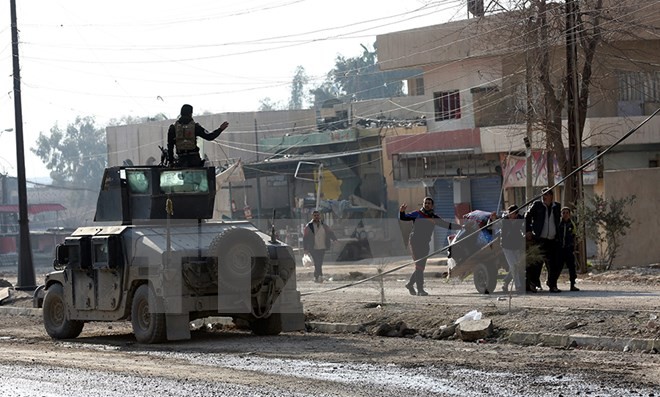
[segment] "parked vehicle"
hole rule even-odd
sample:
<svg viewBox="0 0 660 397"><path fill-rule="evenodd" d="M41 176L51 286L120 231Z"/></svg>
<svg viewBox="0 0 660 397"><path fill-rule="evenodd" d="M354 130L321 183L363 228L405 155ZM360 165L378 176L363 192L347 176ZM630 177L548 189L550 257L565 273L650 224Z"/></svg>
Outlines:
<svg viewBox="0 0 660 397"><path fill-rule="evenodd" d="M231 317L236 321L247 323L254 333L260 335L275 335L283 331L304 330L304 317L299 293L296 287L295 260L291 247L260 231L248 221L213 221L212 217L216 188L214 167L174 168L159 166L121 166L106 168L97 203L95 220L99 225L78 228L56 248L55 270L46 276L44 284L35 293L35 305L43 308L44 325L48 334L55 339L75 338L81 333L86 322L130 320L137 342L152 343L190 338L190 321L211 316Z"/></svg>

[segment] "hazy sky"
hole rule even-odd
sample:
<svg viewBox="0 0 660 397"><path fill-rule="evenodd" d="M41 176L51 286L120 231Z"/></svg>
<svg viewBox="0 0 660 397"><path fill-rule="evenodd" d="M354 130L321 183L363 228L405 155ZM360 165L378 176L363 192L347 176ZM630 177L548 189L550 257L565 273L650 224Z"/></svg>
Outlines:
<svg viewBox="0 0 660 397"><path fill-rule="evenodd" d="M175 119L183 103L192 103L196 113L207 112L252 111L258 108L260 99L268 97L275 102L288 103L291 80L298 65L303 66L313 85L319 85L333 66L337 55L352 57L362 53L361 44L372 46L378 34L432 25L466 17L463 0L244 0L134 1L118 0L105 2L85 0L16 0L26 167L27 179L48 176L48 171L38 158L30 152L40 132L48 134L53 124L63 128L78 116L94 116L100 126L110 119L125 116L152 116L160 113ZM0 94L0 172L15 176L17 172L15 140L15 127L13 89L10 5L6 0L0 8Z"/></svg>

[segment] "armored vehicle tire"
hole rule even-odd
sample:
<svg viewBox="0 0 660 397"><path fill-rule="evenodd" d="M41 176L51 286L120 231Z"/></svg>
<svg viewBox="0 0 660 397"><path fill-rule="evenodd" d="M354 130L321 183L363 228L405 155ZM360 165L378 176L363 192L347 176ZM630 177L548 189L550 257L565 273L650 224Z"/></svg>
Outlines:
<svg viewBox="0 0 660 397"><path fill-rule="evenodd" d="M147 284L142 284L137 289L133 297L131 312L131 321L134 334L138 342L147 344L164 342L166 339L166 325L165 314L161 313L155 313L150 310L150 297L153 305L154 301L153 294Z"/></svg>
<svg viewBox="0 0 660 397"><path fill-rule="evenodd" d="M43 303L43 319L45 328L49 336L56 339L66 339L75 338L81 334L84 325L83 321L73 320L67 319L67 314L66 303L64 299L64 291L61 284L53 284L47 290Z"/></svg>
<svg viewBox="0 0 660 397"><path fill-rule="evenodd" d="M282 330L281 317L280 313L273 313L269 317L256 319L250 323L250 328L255 335L263 336L276 335L280 334Z"/></svg>
<svg viewBox="0 0 660 397"><path fill-rule="evenodd" d="M494 292L497 284L497 268L494 266L488 266L483 263L478 263L475 267L473 273L474 284L478 292L482 294L486 294Z"/></svg>
<svg viewBox="0 0 660 397"><path fill-rule="evenodd" d="M209 251L212 256L217 257L217 267L213 269L219 286L231 291L243 291L248 284L252 290L259 287L266 276L268 251L265 243L259 235L251 230L238 228L227 230L215 237L209 245Z"/></svg>

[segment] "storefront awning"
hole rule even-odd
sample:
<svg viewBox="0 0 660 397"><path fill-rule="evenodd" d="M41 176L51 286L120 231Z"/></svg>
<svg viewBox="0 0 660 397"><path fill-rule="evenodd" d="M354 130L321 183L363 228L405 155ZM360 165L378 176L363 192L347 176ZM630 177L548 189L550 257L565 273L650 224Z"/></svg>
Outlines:
<svg viewBox="0 0 660 397"><path fill-rule="evenodd" d="M436 150L427 151L403 152L398 154L400 158L405 159L418 158L434 156L450 156L454 155L458 156L462 155L475 154L476 152L474 148L467 148L463 149Z"/></svg>
<svg viewBox="0 0 660 397"><path fill-rule="evenodd" d="M383 151L379 146L366 149L331 153L296 155L289 155L282 157L267 159L257 163L243 164L246 179L248 179L256 177L263 173L268 174L274 172L279 172L294 173L299 162L312 162L323 163L324 161L363 154L373 153Z"/></svg>

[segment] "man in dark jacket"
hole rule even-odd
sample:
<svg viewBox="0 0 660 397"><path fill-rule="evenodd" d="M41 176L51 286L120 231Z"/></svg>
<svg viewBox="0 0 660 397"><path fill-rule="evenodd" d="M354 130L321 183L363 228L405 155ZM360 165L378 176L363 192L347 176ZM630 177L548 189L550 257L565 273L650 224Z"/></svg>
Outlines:
<svg viewBox="0 0 660 397"><path fill-rule="evenodd" d="M326 250L330 248L333 241L337 241L335 233L326 225L322 221L320 212L317 210L312 211L312 220L305 225L303 236L303 249L305 254L309 254L313 258L314 264L314 272L315 282L319 283L323 283L323 276L322 267Z"/></svg>
<svg viewBox="0 0 660 397"><path fill-rule="evenodd" d="M567 207L563 207L561 210L561 220L558 229L559 259L558 272L561 273L565 264L569 271L570 287L570 291L580 291L575 285L577 277L575 258L575 233L576 227L571 218L571 210Z"/></svg>
<svg viewBox="0 0 660 397"><path fill-rule="evenodd" d="M504 292L509 292L509 284L513 281L517 293L521 293L525 290L524 277L524 272L522 266L525 248L524 231L524 218L519 212L519 207L515 204L508 207L507 211L503 216L501 223L501 232L500 243L509 268L507 274L504 279L502 288Z"/></svg>
<svg viewBox="0 0 660 397"><path fill-rule="evenodd" d="M527 291L534 292L541 288L540 283L540 279L543 263L545 263L548 275L546 283L549 288L550 292L557 293L562 291L557 288L557 281L559 277L558 266L558 253L557 234L560 218L560 204L554 201L553 191L549 188L542 189L542 199L534 202L525 215L526 231L526 238L531 246L538 246L540 253L540 258L534 258L529 261L527 269Z"/></svg>
<svg viewBox="0 0 660 397"><path fill-rule="evenodd" d="M400 206L400 221L413 221L413 227L409 237L409 245L415 265L415 269L406 287L411 295L428 296L428 293L424 289L424 272L428 254L430 249L429 244L436 225L448 229L460 229L460 225L453 224L444 220L434 213L434 200L430 197L425 197L422 208L409 214L405 213L407 206L405 203ZM414 285L418 286L416 292Z"/></svg>
<svg viewBox="0 0 660 397"><path fill-rule="evenodd" d="M178 157L177 165L184 167L192 167L203 166L204 162L199 155L199 149L195 138L200 137L208 141L216 139L228 126L228 122L223 122L219 128L210 133L199 124L194 121L192 117L193 109L191 105L186 104L181 107L180 117L176 122L169 127L167 145L168 153L168 161L170 166L174 166L174 148L176 145L176 153Z"/></svg>

